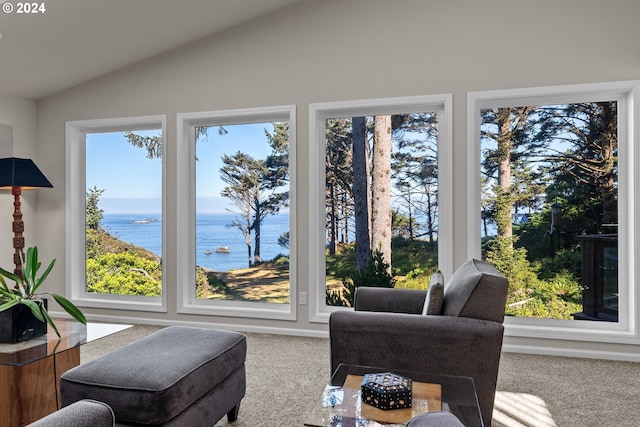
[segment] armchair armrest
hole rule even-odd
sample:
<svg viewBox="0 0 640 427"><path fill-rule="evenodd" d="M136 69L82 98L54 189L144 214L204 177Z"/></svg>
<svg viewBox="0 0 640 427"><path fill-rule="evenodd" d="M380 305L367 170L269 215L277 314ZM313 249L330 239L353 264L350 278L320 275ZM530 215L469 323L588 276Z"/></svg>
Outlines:
<svg viewBox="0 0 640 427"><path fill-rule="evenodd" d="M115 418L112 409L105 403L88 399L84 399L62 408L55 412L33 423L28 425L28 427L113 427L115 424Z"/></svg>
<svg viewBox="0 0 640 427"><path fill-rule="evenodd" d="M427 292L423 290L412 290L363 286L356 289L355 302L354 306L356 311L365 311L386 312L403 313L420 314L422 311Z"/></svg>
<svg viewBox="0 0 640 427"><path fill-rule="evenodd" d="M388 313L340 311L330 314L330 332L331 366L332 372L341 363L376 366L452 375L473 376L475 372L469 368L468 358L472 355L475 360L485 360L484 364L493 365L497 368L502 345L503 327L501 323L477 319L447 316L427 316L399 313Z"/></svg>

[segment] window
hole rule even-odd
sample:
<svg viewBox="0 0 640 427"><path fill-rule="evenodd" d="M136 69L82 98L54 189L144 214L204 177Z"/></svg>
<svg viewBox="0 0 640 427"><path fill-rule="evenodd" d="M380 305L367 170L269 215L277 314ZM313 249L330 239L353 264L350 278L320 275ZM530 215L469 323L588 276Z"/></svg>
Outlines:
<svg viewBox="0 0 640 427"><path fill-rule="evenodd" d="M633 332L636 303L633 287L634 267L629 264L635 243L633 236L633 155L634 119L631 115L638 94L637 83L621 83L474 93L469 94L469 171L469 202L479 214L469 216L470 256L481 257L493 263L509 280L509 295L506 308L508 331L527 336L548 336L551 330L576 329L567 338L579 339L600 330L619 331L623 336ZM618 334L609 334L606 340Z"/></svg>
<svg viewBox="0 0 640 427"><path fill-rule="evenodd" d="M202 113L179 115L180 165L185 208L180 211L185 217L179 224L187 224L182 241L185 267L181 274L185 284L180 294L181 312L286 319L295 319L295 289L292 278L295 265L295 230L291 225L294 218L293 166L291 161L295 147L294 107L275 107L271 108Z"/></svg>
<svg viewBox="0 0 640 427"><path fill-rule="evenodd" d="M163 223L163 176L162 146L164 131L164 116L67 122L67 154L70 166L67 171L67 230L69 242L67 249L70 296L81 305L101 307L161 311L165 309L165 299L162 279Z"/></svg>
<svg viewBox="0 0 640 427"><path fill-rule="evenodd" d="M330 312L344 306L352 306L353 289L361 280L387 287L394 281L396 287L426 289L432 272L439 268L451 274L450 235L447 216L451 202L450 193L445 190L451 185L451 160L450 95L443 96L402 98L316 104L310 105L310 163L314 180L311 193L312 231L311 270L310 283L315 285L311 291L312 321L326 321Z"/></svg>

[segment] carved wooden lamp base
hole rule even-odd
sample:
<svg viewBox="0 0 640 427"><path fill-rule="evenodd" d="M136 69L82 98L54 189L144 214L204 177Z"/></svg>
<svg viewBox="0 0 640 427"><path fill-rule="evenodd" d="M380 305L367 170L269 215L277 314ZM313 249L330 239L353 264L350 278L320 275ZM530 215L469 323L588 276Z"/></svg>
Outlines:
<svg viewBox="0 0 640 427"><path fill-rule="evenodd" d="M13 236L14 260L15 267L14 272L18 277L22 277L22 265L24 258L24 252L25 240L23 235L24 229L24 224L21 211L21 198L22 188L18 186L14 186L12 189L12 194L14 197L14 203L13 224L12 222L14 237Z"/></svg>

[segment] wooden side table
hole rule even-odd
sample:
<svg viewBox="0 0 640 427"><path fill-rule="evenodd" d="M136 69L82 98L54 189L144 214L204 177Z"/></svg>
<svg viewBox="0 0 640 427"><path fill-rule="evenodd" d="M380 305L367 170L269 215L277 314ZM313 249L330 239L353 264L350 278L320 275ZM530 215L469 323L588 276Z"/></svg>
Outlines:
<svg viewBox="0 0 640 427"><path fill-rule="evenodd" d="M80 363L80 345L86 342L86 326L76 321L56 320L56 324L61 335L60 339L49 326L47 335L24 342L13 344L0 344L0 396L0 426L14 427L26 425L55 411L60 408L59 383L60 375Z"/></svg>
<svg viewBox="0 0 640 427"><path fill-rule="evenodd" d="M56 319L55 322L61 335L60 339L50 326L47 335L15 344L0 344L0 416L0 427L11 427L24 426L53 412L60 408L59 380L62 373L80 364L80 345L127 328L132 325L96 324L89 324L89 329L77 321Z"/></svg>

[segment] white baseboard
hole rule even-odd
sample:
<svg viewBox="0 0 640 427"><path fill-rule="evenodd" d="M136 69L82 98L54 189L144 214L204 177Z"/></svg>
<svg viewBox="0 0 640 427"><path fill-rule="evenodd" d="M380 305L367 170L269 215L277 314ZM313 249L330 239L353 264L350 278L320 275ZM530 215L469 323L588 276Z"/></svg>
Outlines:
<svg viewBox="0 0 640 427"><path fill-rule="evenodd" d="M165 326L183 326L198 327L212 329L231 330L240 332L272 334L279 335L299 336L319 338L328 338L328 331L318 331L295 328L288 328L254 325L238 325L223 323L206 322L179 320L157 319L142 317L111 316L106 315L86 314L87 321L94 321L115 323L122 324L143 324ZM63 318L71 318L65 312L50 312L52 317Z"/></svg>
<svg viewBox="0 0 640 427"><path fill-rule="evenodd" d="M559 347L555 347L549 346L545 347L524 345L504 344L502 350L506 352L544 355L551 356L573 357L582 358L612 360L623 361L640 362L640 354L635 352L613 351L608 351Z"/></svg>
<svg viewBox="0 0 640 427"><path fill-rule="evenodd" d="M157 319L142 317L130 317L88 314L87 319L91 321L98 321L122 324L124 323L157 325L164 326L188 326L212 329L231 330L250 333L259 333L320 338L329 338L328 330L321 331L304 329L254 325L242 325L223 323L179 320ZM611 360L640 362L640 349L634 345L620 347L610 350L571 347L571 342L560 340L545 339L533 345L519 344L503 344L503 352L531 354ZM70 318L65 312L50 312L53 317ZM613 344L609 347L618 347ZM575 341L576 345L581 342Z"/></svg>

